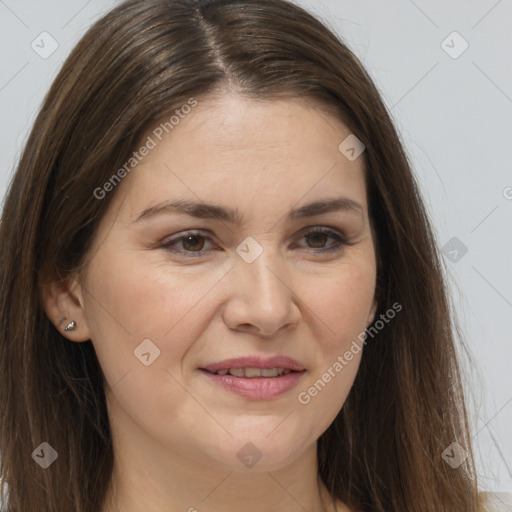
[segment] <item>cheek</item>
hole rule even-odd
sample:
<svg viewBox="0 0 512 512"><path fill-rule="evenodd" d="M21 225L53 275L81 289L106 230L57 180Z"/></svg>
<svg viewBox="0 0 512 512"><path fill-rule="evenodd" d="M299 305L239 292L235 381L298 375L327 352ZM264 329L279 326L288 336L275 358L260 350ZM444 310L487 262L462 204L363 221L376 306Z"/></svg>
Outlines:
<svg viewBox="0 0 512 512"><path fill-rule="evenodd" d="M320 281L313 287L301 290L301 295L317 317L318 323L323 325L325 348L331 350L337 350L348 344L367 327L375 289L375 272L371 266L366 267L359 265L346 264L340 271L331 274Z"/></svg>
<svg viewBox="0 0 512 512"><path fill-rule="evenodd" d="M90 265L85 286L86 313L93 343L108 383L112 387L130 372L146 369L140 356L149 351L150 355L144 357L153 362L146 368L161 369L176 367L204 328L211 312L205 309L214 295L215 286L227 272L224 268L212 268L211 272L198 274L197 269L178 267L173 268L162 265L152 266L150 272L141 254L134 252L115 257L106 246Z"/></svg>
<svg viewBox="0 0 512 512"><path fill-rule="evenodd" d="M358 371L363 351L362 335L367 326L374 293L375 275L371 268L354 265L348 265L336 274L332 273L333 277L324 280L308 294L303 292L304 302L313 305L311 309L314 314L315 330L314 335L317 345L318 356L316 368L297 392L296 400L299 412L309 418L316 418L312 433L317 436L324 432L340 411L351 389Z"/></svg>
<svg viewBox="0 0 512 512"><path fill-rule="evenodd" d="M139 252L126 253L120 258L114 258L107 249L91 266L89 276L91 295L95 296L91 301L95 324L104 325L129 334L134 337L143 339L151 335L161 339L179 327L183 320L190 321L190 315L205 295L224 274L223 269L213 269L198 276L198 268L173 266L166 266L162 263L156 264Z"/></svg>
<svg viewBox="0 0 512 512"><path fill-rule="evenodd" d="M98 259L90 266L86 297L87 320L90 327L92 341L107 384L106 389L111 413L119 417L128 416L138 424L144 425L148 418L156 425L168 424L167 434L172 436L175 426L180 424L181 403L185 402L187 397L182 385L179 365L196 338L201 328L199 314L194 315L205 291L212 287L218 278L217 273L199 280L186 272L180 274L178 270L154 269L149 273L144 265L134 263L136 259L125 257L116 259L104 257ZM175 421L169 422L171 412Z"/></svg>

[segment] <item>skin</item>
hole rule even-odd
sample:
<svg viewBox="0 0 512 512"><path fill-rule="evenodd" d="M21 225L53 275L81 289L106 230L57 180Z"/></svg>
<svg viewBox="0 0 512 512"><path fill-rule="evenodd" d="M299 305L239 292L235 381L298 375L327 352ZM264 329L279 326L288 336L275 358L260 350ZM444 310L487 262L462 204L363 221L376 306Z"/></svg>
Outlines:
<svg viewBox="0 0 512 512"><path fill-rule="evenodd" d="M305 406L298 401L298 394L312 386L374 319L376 272L375 248L368 216L362 157L350 162L337 148L351 130L308 100L275 99L260 101L228 93L204 99L170 132L118 186L108 212L102 220L83 272L64 286L50 285L45 296L46 313L58 325L63 316L76 321L76 329L64 334L73 342L92 340L104 373L109 416L113 431L115 463L112 490L102 512L235 511L334 511L333 503L317 475L316 442L340 411L357 374L361 351ZM292 356L307 368L296 388L270 400L249 400L211 383L198 368L212 362L248 354ZM142 211L170 199L198 200L238 209L245 219L241 225L169 212L135 222ZM361 203L362 211L338 211L292 221L286 218L289 210L317 200L342 196ZM328 227L353 242L339 251L320 252L338 243L331 237L306 233L320 226ZM146 367L133 352L147 338L160 350L160 355ZM250 235L264 252L249 264L235 250ZM236 455L250 441L263 457L248 469ZM161 243L191 230L200 230L205 237L174 244L172 252ZM350 510L338 501L338 512ZM187 258L186 251L203 255Z"/></svg>

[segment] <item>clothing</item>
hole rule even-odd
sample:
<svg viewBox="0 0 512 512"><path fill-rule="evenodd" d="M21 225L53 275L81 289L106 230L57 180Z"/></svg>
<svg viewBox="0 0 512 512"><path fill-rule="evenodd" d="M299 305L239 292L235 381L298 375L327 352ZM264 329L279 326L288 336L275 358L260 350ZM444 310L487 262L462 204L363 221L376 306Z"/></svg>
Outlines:
<svg viewBox="0 0 512 512"><path fill-rule="evenodd" d="M482 512L512 512L512 493L500 492L480 492L479 495L481 502L482 507Z"/></svg>

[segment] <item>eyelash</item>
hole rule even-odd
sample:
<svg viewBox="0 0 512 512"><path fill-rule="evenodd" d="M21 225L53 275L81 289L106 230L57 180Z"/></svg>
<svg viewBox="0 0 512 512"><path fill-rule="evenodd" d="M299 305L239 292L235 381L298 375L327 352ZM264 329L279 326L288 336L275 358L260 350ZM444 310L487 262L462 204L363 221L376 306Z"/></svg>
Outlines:
<svg viewBox="0 0 512 512"><path fill-rule="evenodd" d="M346 247L354 244L348 241L337 232L330 229L322 228L316 228L308 231L303 234L303 238L312 234L324 234L329 236L337 241L337 244L334 244L328 248L317 249L311 248L309 249L315 253L331 253L335 254L344 251ZM199 237L211 241L211 238L198 231L189 231L178 237L167 241L159 247L173 253L180 253L186 257L201 257L202 255L212 251L203 251L205 250L195 251L179 250L171 249L171 247L185 240L190 237Z"/></svg>

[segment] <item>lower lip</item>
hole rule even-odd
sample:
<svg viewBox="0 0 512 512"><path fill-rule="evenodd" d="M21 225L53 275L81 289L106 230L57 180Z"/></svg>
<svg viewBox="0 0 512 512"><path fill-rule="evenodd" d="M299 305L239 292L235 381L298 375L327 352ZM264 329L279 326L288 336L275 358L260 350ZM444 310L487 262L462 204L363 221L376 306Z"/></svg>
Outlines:
<svg viewBox="0 0 512 512"><path fill-rule="evenodd" d="M277 377L267 377L255 378L237 377L230 375L220 375L209 372L205 370L201 370L212 382L227 390L235 393L245 398L255 400L262 400L274 398L279 396L294 388L297 384L299 380L305 372L305 370L294 372Z"/></svg>

